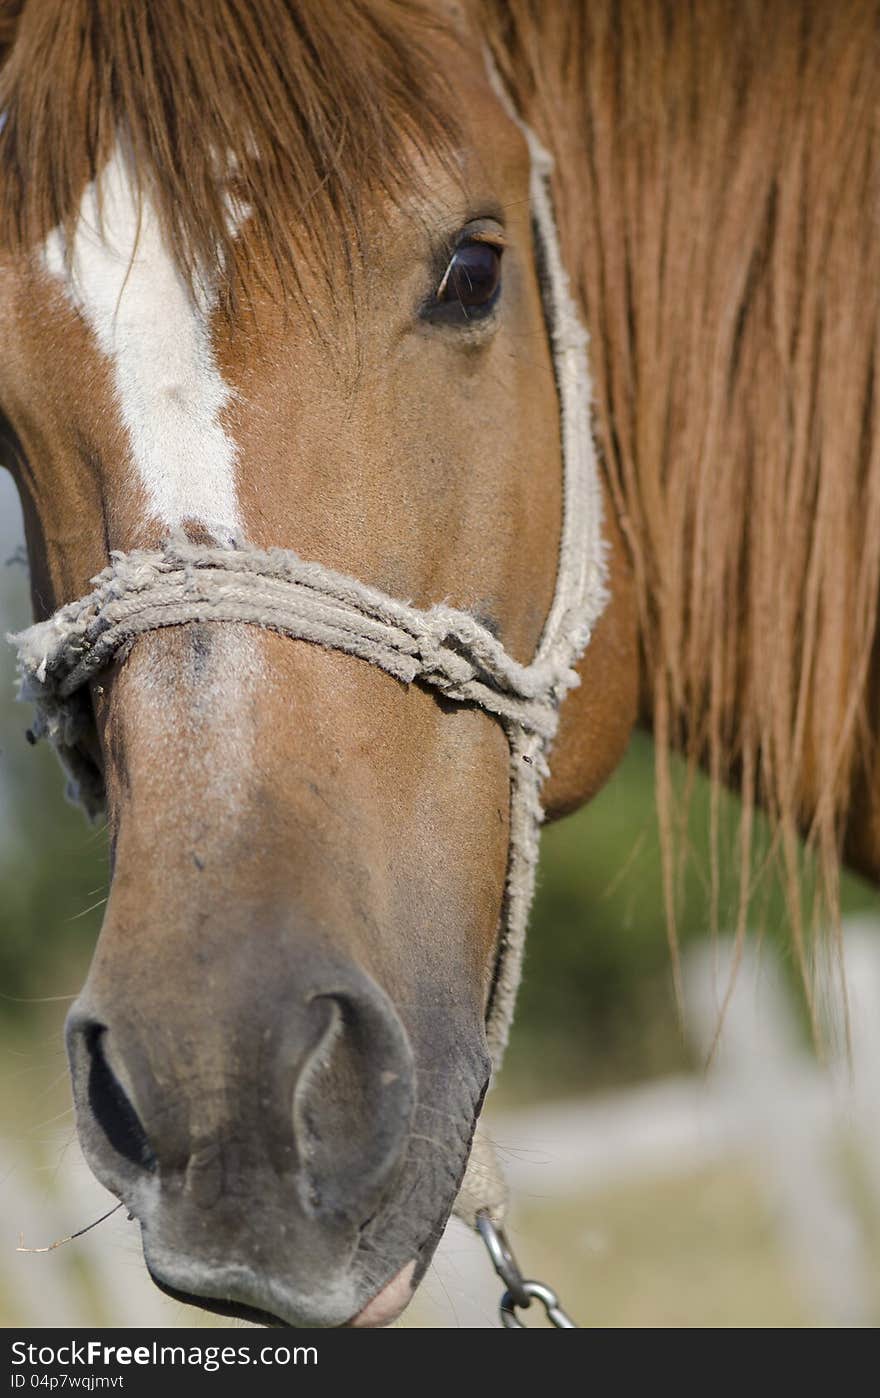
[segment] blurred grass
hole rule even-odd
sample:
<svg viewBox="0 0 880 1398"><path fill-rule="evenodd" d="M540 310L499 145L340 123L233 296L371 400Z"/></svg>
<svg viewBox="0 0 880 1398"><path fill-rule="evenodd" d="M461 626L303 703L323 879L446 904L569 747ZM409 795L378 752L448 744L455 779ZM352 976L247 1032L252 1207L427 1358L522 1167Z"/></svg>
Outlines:
<svg viewBox="0 0 880 1398"><path fill-rule="evenodd" d="M518 1226L529 1234L529 1266L538 1276L548 1275L573 1315L591 1327L793 1327L816 1323L796 1288L757 1182L745 1164L735 1161L673 1178L644 1179L584 1195L517 1209Z"/></svg>

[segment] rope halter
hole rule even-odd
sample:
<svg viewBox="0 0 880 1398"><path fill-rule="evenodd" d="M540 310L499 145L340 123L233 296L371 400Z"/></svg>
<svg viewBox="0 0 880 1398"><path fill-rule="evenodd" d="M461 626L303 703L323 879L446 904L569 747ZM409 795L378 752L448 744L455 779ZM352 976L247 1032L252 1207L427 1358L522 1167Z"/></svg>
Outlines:
<svg viewBox="0 0 880 1398"><path fill-rule="evenodd" d="M10 638L17 648L21 697L36 705L35 736L49 739L69 772L71 795L94 816L103 806L103 778L87 753L95 728L88 684L114 661L123 660L138 637L162 627L207 621L247 623L364 659L408 685L418 680L452 701L481 708L503 724L510 747L510 836L505 895L498 933L495 973L486 1022L489 1051L497 1070L507 1041L520 976L526 925L533 894L541 810L540 791L563 697L579 680L574 668L607 601L599 481L590 427L591 392L586 336L568 289L549 192L550 156L521 122L532 155L530 193L544 304L559 398L564 471L563 522L555 596L535 656L528 666L517 663L494 636L470 614L441 604L423 611L284 549L257 550L245 544L205 547L174 536L160 550L114 553L88 596L62 607L52 617ZM472 1225L480 1212L501 1223L505 1193L490 1147L477 1135L455 1211Z"/></svg>

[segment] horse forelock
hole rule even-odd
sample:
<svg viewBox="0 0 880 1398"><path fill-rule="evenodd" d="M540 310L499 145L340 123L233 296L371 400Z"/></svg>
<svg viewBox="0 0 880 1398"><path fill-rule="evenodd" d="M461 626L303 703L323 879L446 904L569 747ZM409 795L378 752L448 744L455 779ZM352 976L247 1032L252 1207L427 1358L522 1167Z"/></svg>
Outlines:
<svg viewBox="0 0 880 1398"><path fill-rule="evenodd" d="M0 42L0 242L15 255L39 249L112 367L114 395L149 518L171 532L187 521L203 526L213 538L230 539L244 527L236 487L237 448L223 420L231 398L216 362L209 317L248 298L271 277L274 288L300 289L304 271L335 275L362 250L367 209L380 193L395 197L413 188L420 151L449 155L455 133L451 97L429 50L442 24L428 6L385 0L328 7L314 0L218 0L195 8L178 0L143 7L98 0L29 5L25 2L3 10Z"/></svg>
<svg viewBox="0 0 880 1398"><path fill-rule="evenodd" d="M296 290L303 257L325 274L343 251L352 262L363 251L365 214L379 193L396 198L412 190L421 153L450 157L458 131L451 88L432 49L447 25L435 8L418 0L355 0L330 7L321 0L213 0L195 7L179 0L132 6L109 0L59 0L50 4L21 1L0 14L0 239L8 252L27 252L59 227L72 247L86 187L95 183L120 147L128 159L136 201L146 200L182 280L195 290L205 268L225 268L230 274L218 279L217 297L230 306L265 283L267 265L281 273L282 283ZM229 217L229 198L248 211L248 235L239 239Z"/></svg>

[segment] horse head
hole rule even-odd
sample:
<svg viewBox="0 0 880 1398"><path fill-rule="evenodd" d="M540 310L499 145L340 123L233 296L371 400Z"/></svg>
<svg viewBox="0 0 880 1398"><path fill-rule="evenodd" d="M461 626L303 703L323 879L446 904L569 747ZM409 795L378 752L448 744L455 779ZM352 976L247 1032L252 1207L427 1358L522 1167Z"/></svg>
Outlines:
<svg viewBox="0 0 880 1398"><path fill-rule="evenodd" d="M112 24L108 5L24 6L12 61L22 67L64 41L55 87L69 79L69 185L35 169L66 203L44 212L40 241L7 238L0 262L0 405L25 514L37 617L83 595L114 552L157 551L169 536L199 546L281 548L425 611L440 602L470 617L524 667L534 659L555 594L563 520L564 465L559 396L535 233L530 144L489 77L479 36L460 18L370 6L217 2L194 29L182 5L148 33L134 17ZM491 1068L485 1025L498 959L510 841L510 744L497 716L344 652L243 621L186 621L139 635L88 686L94 740L82 754L105 793L113 865L109 903L87 982L67 1021L78 1129L90 1166L139 1221L148 1269L161 1288L203 1306L299 1325L384 1324L402 1309L425 1270L460 1187ZM578 665L581 685L566 696L542 800L557 815L586 800L619 759L634 717L637 667L628 569L606 500L609 602ZM16 179L14 153L40 144L11 79L1 180ZM74 107L83 100L108 138L78 149ZM74 41L89 32L93 65L76 86ZM39 26L46 10L57 9L55 38Z"/></svg>

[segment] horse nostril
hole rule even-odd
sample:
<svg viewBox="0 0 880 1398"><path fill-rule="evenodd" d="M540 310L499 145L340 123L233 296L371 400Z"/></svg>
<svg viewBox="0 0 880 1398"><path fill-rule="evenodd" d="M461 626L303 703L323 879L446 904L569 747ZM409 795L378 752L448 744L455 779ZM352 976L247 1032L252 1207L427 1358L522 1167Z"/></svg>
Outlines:
<svg viewBox="0 0 880 1398"><path fill-rule="evenodd" d="M400 1163L406 1144L414 1107L415 1078L411 1048L402 1025L388 999L377 985L365 982L355 989L314 994L310 1002L310 1048L301 1063L293 1098L294 1129L304 1171L300 1183L305 1204L312 1210L368 1212Z"/></svg>
<svg viewBox="0 0 880 1398"><path fill-rule="evenodd" d="M108 1062L104 1047L105 1026L93 1023L83 1027L82 1034L88 1061L87 1101L94 1118L114 1150L125 1159L142 1169L152 1172L157 1169L157 1160L136 1110Z"/></svg>

